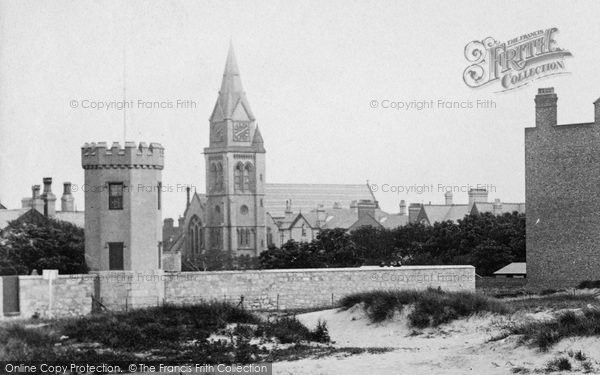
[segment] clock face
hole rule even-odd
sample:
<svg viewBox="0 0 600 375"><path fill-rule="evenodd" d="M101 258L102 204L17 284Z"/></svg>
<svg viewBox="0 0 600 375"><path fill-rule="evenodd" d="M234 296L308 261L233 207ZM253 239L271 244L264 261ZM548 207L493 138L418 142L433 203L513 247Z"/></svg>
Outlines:
<svg viewBox="0 0 600 375"><path fill-rule="evenodd" d="M220 142L224 140L224 137L223 126L222 126L218 124L216 125L214 125L212 134L213 136L213 141L218 142Z"/></svg>
<svg viewBox="0 0 600 375"><path fill-rule="evenodd" d="M233 141L242 142L246 142L250 140L249 125L248 123L244 122L234 122L233 131Z"/></svg>

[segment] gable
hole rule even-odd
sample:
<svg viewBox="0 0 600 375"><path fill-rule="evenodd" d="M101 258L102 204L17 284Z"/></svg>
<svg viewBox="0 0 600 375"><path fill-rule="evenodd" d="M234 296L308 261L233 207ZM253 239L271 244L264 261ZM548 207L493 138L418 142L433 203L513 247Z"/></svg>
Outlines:
<svg viewBox="0 0 600 375"><path fill-rule="evenodd" d="M243 102L240 98L237 103L231 117L233 119L231 120L244 121L250 121L250 118L246 109L243 104Z"/></svg>
<svg viewBox="0 0 600 375"><path fill-rule="evenodd" d="M362 217L349 227L347 231L349 232L359 228L362 227L368 226L376 228L383 228L383 226L374 218L369 214L367 214Z"/></svg>

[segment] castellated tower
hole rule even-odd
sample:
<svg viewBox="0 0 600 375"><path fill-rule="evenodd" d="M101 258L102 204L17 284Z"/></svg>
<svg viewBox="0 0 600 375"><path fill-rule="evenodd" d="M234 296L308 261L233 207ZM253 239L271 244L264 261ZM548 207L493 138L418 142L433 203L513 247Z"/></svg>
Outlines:
<svg viewBox="0 0 600 375"><path fill-rule="evenodd" d="M85 183L82 190L85 194L85 255L87 264L91 271L114 270L152 270L161 268L162 223L161 206L161 174L164 164L164 149L160 144L152 142L149 146L142 142L138 145L133 142L126 142L124 149L116 141L109 149L105 142L86 144L82 148L82 166L85 171Z"/></svg>
<svg viewBox="0 0 600 375"><path fill-rule="evenodd" d="M232 255L245 255L256 256L266 249L266 233L264 201L266 176L265 171L265 151L262 137L242 86L240 75L232 46L230 47L220 90L210 121L210 145L204 149L206 165L206 176L207 220L206 227L207 249L231 252Z"/></svg>

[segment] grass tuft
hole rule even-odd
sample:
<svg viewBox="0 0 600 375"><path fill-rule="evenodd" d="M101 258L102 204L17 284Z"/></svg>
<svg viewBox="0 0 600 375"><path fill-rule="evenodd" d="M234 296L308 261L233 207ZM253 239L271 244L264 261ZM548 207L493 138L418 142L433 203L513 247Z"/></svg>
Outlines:
<svg viewBox="0 0 600 375"><path fill-rule="evenodd" d="M564 371L568 371L572 369L572 365L567 357L560 357L549 361L546 365L546 369L545 367L546 372Z"/></svg>
<svg viewBox="0 0 600 375"><path fill-rule="evenodd" d="M508 307L500 301L479 294L466 292L448 292L431 288L423 291L409 290L377 291L360 293L350 295L343 298L340 303L342 308L347 310L357 304L363 303L371 322L381 322L391 318L397 312L401 312L406 306L414 306L413 310L408 314L409 326L417 328L434 327L460 318L483 312L487 312L503 314L509 312Z"/></svg>
<svg viewBox="0 0 600 375"><path fill-rule="evenodd" d="M572 311L563 312L554 319L549 321L539 321L529 322L511 327L510 332L512 334L523 335L523 341L529 342L543 351L547 351L552 346L564 338L579 336L600 336L600 310L594 309L585 309L580 313L576 313Z"/></svg>

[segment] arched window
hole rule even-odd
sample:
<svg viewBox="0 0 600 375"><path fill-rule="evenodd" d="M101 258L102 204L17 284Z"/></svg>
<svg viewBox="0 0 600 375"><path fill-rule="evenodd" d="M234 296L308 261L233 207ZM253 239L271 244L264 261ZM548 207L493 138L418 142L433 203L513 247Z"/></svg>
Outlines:
<svg viewBox="0 0 600 375"><path fill-rule="evenodd" d="M219 161L216 166L216 175L217 191L222 191L224 186L224 178L223 167L221 163Z"/></svg>
<svg viewBox="0 0 600 375"><path fill-rule="evenodd" d="M216 163L211 163L210 172L211 189L216 191L218 182L217 179L217 167Z"/></svg>
<svg viewBox="0 0 600 375"><path fill-rule="evenodd" d="M248 162L244 167L243 176L243 190L246 191L254 190L253 168L252 164Z"/></svg>
<svg viewBox="0 0 600 375"><path fill-rule="evenodd" d="M250 247L250 246L252 242L252 236L254 232L254 231L249 228L238 228L238 243L239 247L242 247L246 248Z"/></svg>
<svg viewBox="0 0 600 375"><path fill-rule="evenodd" d="M191 253L194 255L199 255L204 247L204 239L202 227L202 223L198 217L194 215L190 221L188 228L189 241Z"/></svg>
<svg viewBox="0 0 600 375"><path fill-rule="evenodd" d="M236 164L234 172L234 181L235 191L239 191L243 190L242 181L243 169L243 165L240 161L240 163Z"/></svg>

